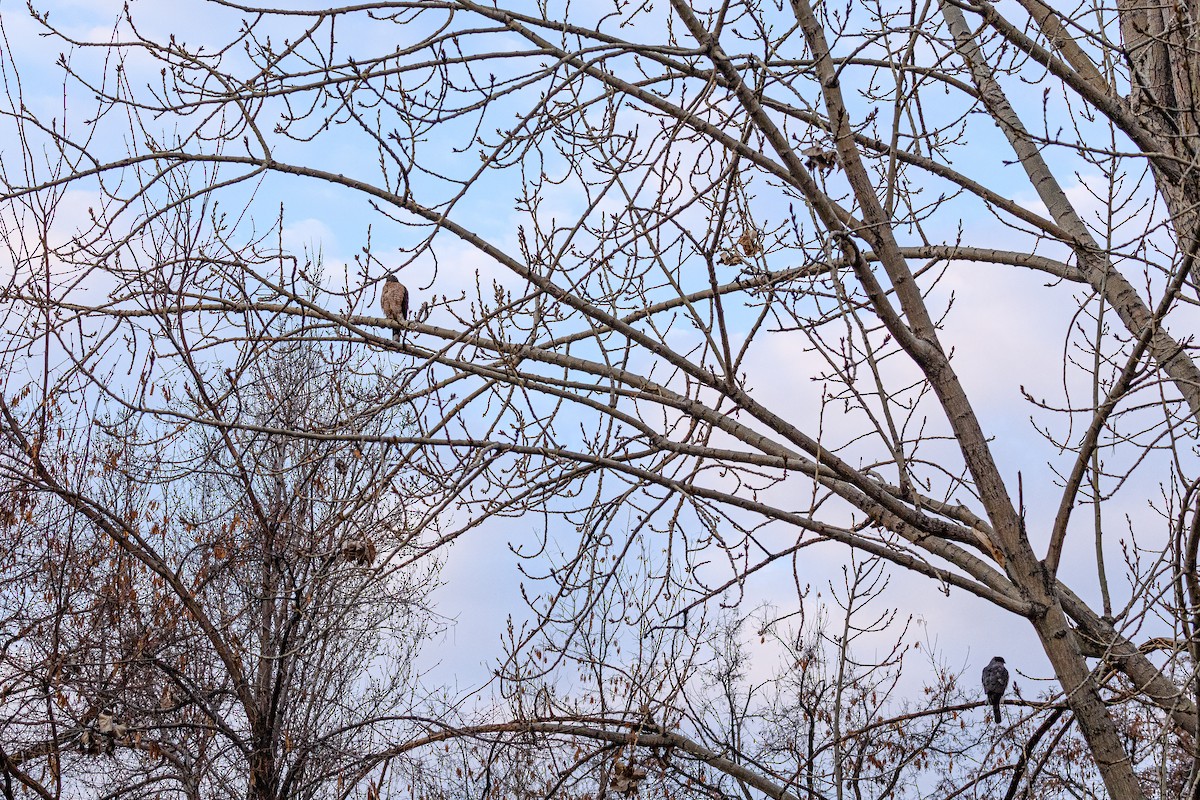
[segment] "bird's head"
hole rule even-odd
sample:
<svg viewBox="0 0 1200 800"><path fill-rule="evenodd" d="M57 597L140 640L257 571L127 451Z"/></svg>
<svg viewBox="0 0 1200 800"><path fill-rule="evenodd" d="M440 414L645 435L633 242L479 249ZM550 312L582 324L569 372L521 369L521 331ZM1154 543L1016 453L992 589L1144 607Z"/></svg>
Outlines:
<svg viewBox="0 0 1200 800"><path fill-rule="evenodd" d="M388 271L385 276L385 282L398 282L398 280L394 274Z"/></svg>
<svg viewBox="0 0 1200 800"><path fill-rule="evenodd" d="M999 656L996 656L992 658L993 663L1005 664L1005 660L1004 658Z"/></svg>

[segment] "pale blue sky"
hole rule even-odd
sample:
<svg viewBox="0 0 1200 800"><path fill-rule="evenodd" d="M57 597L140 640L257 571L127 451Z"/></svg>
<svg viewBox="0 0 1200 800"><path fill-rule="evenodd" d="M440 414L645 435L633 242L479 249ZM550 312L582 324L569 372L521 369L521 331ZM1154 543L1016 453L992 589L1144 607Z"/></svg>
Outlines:
<svg viewBox="0 0 1200 800"><path fill-rule="evenodd" d="M1021 399L1019 386L1038 397L1060 400L1063 394L1062 351L1078 289L1070 285L1047 290L1045 276L1012 268L958 264L952 267L934 297L944 305L955 295L943 341L956 348L955 363L988 433L995 435L994 450L1015 495L1017 471L1023 474L1033 540L1043 543L1058 500L1048 462L1069 463L1033 429L1043 415ZM528 540L530 524L520 520L494 519L468 534L449 550L443 586L435 596L438 612L457 621L442 644L426 652L427 663L439 662L463 688L485 681L507 615L526 616L517 587L521 579L506 542ZM371 225L374 252L385 260L399 248L415 244L416 233L393 226L362 198L325 184L273 174L262 182L257 203L265 220L286 202L284 241L290 249L319 251L332 278L354 260ZM1045 677L1051 674L1027 623L957 591L947 598L925 579L896 571L888 596L895 605L925 620L921 636L937 642L951 666L964 666L969 679L994 654L1007 654L1012 670ZM24 15L24 3L0 0L12 56L19 64L26 104L46 115L61 116L60 74L54 64L60 45L35 36L36 25ZM772 370L774 360L806 366L801 337L780 335L748 360L756 398L788 414L799 414L815 404L814 386L803 369ZM515 210L510 196L519 173L513 169L491 172L455 210L455 217L469 224L491 242L512 251L525 216ZM512 279L465 244L441 234L435 244L442 270L436 276L431 258L421 257L402 274L420 303L436 280L438 294L471 290L476 271L510 284ZM974 120L969 128L976 163L955 166L1030 208L1039 206L1022 170L1010 164L1012 153L991 121ZM141 1L132 4L146 33L178 32L181 40L196 42L223 23L221 12L188 17L187 6ZM929 224L949 226L944 236L952 240L955 224L965 223L964 241L976 247L1016 247L1013 234L975 204L952 208ZM1163 524L1146 504L1157 495L1153 478L1130 485L1105 507L1109 529L1123 528L1126 514L1134 527L1157 534ZM76 36L106 39L122 3L65 2L43 3ZM321 169L373 176L374 156L357 137L333 135L322 140ZM1091 543L1085 523L1090 512L1080 510L1063 574L1086 599L1096 597ZM782 563L757 575L747 588L746 609L767 602L783 606L794 601L789 565ZM816 587L836 574L846 553L834 544L805 550L800 571ZM479 164L469 129L460 130L461 140L427 142L425 151L438 154L440 170ZM1054 152L1060 177L1078 194L1093 176L1078 158ZM345 26L339 32L340 46L390 48L400 43ZM1117 607L1127 599L1117 538L1109 539L1108 557ZM552 195L565 217L583 202L568 186ZM91 107L82 92L67 104L78 132ZM1041 109L1042 87L1013 84L1015 97ZM81 70L97 63L102 51L74 51L70 61ZM280 144L279 158L312 159L311 147ZM89 196L83 193L62 218L67 227L85 213ZM759 207L773 225L783 221L787 211L783 202ZM119 155L126 145L115 137L105 142L116 126L100 128L101 145ZM524 104L522 96L495 110L494 126ZM445 186L425 177L419 188L444 196ZM1052 117L1068 114L1059 97L1048 98ZM923 680L918 662L907 679L914 688ZM1065 383L1079 390L1080 373L1072 372ZM930 114L956 114L951 108L925 110ZM446 325L447 315L436 313L431 322ZM775 528L776 547L789 532ZM743 312L732 321L744 326L749 316ZM423 29L404 30L416 40ZM652 22L641 23L648 36Z"/></svg>

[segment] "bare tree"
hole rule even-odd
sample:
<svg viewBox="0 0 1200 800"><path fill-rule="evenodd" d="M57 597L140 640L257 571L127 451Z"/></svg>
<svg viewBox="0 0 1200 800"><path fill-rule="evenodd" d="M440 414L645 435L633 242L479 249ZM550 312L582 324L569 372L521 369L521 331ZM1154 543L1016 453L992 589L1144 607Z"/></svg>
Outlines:
<svg viewBox="0 0 1200 800"><path fill-rule="evenodd" d="M376 401L379 378L353 375L354 361L336 358L281 331L242 353L220 377L182 385L187 396L174 406L179 416L209 419L209 426L166 424L154 431L128 415L117 418L50 417L51 443L29 444L22 404L5 402L4 497L31 512L4 520L14 565L45 565L47 569L5 576L4 598L26 602L6 609L15 634L5 657L5 774L41 796L145 796L289 798L328 797L368 782L372 754L390 745L420 706L410 666L430 619L423 606L436 562L409 565L422 548L412 523L419 515L419 480L403 471L384 446L291 435L297 427L336 435ZM373 414L353 428L369 434L401 416ZM147 397L170 390L143 383Z"/></svg>
<svg viewBox="0 0 1200 800"><path fill-rule="evenodd" d="M182 31L124 10L110 37L84 41L36 10L28 24L62 46L66 105L56 113L28 100L21 64L6 62L5 228L15 265L5 295L7 396L25 395L28 411L4 404L14 498L29 490L90 509L43 454L52 441L49 412L65 403L130 417L123 440L152 445L154 426L201 425L222 443L263 424L217 413L230 389L215 366L234 343L244 359L283 335L263 321L289 319L286 338L386 351L380 390L353 432L292 420L280 435L386 450L426 482L429 509L456 513L440 545L492 517L543 513L542 541L522 545L549 590L531 601L539 622L512 635L516 655L550 632L565 653L601 610L636 630L691 621L775 563L829 542L874 557L1029 620L1110 797L1200 792L1196 755L1169 780L1164 748L1196 747L1195 657L1199 374L1194 355L1198 179L1196 4L1052 7L1038 0L897 5L728 2L588 8L405 0L301 11L217 1L196 4L199 29ZM304 207L301 186L333 213L355 212L364 248L339 286L283 259L277 203ZM1021 376L998 370L982 388L963 375L988 355L955 328L957 319L992 312L1000 347L1019 347L1021 329L1046 316L1062 338L1057 385L1025 393ZM1023 394L1031 424L1022 435L1045 437L1010 463L997 456L996 435L1012 436L991 397L1016 402ZM381 278L397 269L421 310L408 320L383 319L374 306ZM950 285L964 286L984 270L997 270L1022 291L952 309ZM1158 514L1118 534L1104 508L1129 496ZM63 203L84 196L87 210L61 221ZM412 429L365 424L401 412ZM191 387L194 412L177 411L181 383ZM1021 474L1031 490L1028 513L1015 486ZM160 337L171 336L171 359L156 358ZM1122 551L1121 578L1105 557Z"/></svg>

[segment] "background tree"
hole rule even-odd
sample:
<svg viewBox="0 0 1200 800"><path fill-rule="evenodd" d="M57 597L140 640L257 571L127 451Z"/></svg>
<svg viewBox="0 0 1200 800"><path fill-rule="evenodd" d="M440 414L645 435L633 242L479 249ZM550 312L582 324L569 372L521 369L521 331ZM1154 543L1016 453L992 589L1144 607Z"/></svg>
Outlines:
<svg viewBox="0 0 1200 800"><path fill-rule="evenodd" d="M42 796L331 797L364 783L370 757L393 740L419 705L411 663L430 619L422 604L436 576L436 560L411 563L423 545L413 525L420 513L420 486L375 440L352 443L321 438L405 423L398 413L359 417L385 389L377 377L357 373L357 360L269 329L230 359L223 375L198 378L185 348L171 353L167 344L184 332L163 318L155 353L176 362L174 382L139 386L145 398L183 388L185 397L174 402L175 418L205 420L209 424L139 424L136 409L127 408L117 417L52 413L45 446L24 438L37 405L4 402L4 480L9 508L4 530L12 564L24 570L6 574L4 597L11 603L4 626L14 634L6 654L4 754L9 797L15 782Z"/></svg>
<svg viewBox="0 0 1200 800"><path fill-rule="evenodd" d="M1028 620L1110 797L1198 791L1197 771L1164 754L1195 746L1195 434L1200 392L1194 349L1197 165L1195 5L1054 8L1035 0L1002 10L985 2L890 6L739 3L513 8L462 1L381 3L300 11L217 2L197 4L197 31L124 10L110 37L82 37L38 11L25 23L64 45L65 107L28 102L19 64L10 61L4 182L14 267L6 298L8 396L26 390L42 410L65 397L135 411L133 440L167 421L213 427L219 440L258 424L215 414L223 346L276 339L262 319L290 318L289 337L386 349L380 393L355 430L330 433L327 441L385 444L428 483L428 506L455 515L439 545L496 516L541 513L541 535L518 546L548 590L530 600L535 622L514 632L504 680L533 681L519 656L550 637L556 653L570 652L601 612L639 636L663 626L686 626L778 563L836 543ZM330 283L265 251L281 197L312 207L364 242L354 266ZM384 269L397 269L423 307L396 340L373 306ZM7 422L15 453L40 453L50 430L32 411ZM1020 357L994 370L989 361L1016 352L1045 361L1047 330L1061 338L1054 383ZM186 378L200 412L180 418L170 399L140 390ZM160 319L176 332L178 361L155 360ZM1150 506L1119 535L1103 510ZM364 424L391 412L412 420L411 434ZM985 270L998 270L1007 293L971 291ZM288 435L321 439L328 432L304 419ZM1030 424L1017 425L1009 404L1024 394ZM40 478L30 488L63 497L69 490ZM132 360L137 381L111 380ZM993 321L971 337L962 320Z"/></svg>

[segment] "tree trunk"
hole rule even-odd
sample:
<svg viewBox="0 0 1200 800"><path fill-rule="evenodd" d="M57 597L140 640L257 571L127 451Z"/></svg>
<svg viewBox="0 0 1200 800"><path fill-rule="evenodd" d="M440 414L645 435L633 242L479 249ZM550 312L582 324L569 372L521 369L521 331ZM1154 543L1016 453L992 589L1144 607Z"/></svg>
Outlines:
<svg viewBox="0 0 1200 800"><path fill-rule="evenodd" d="M1117 800L1135 799L1145 797L1136 777L1120 736L1099 693L1099 689L1081 652L1077 638L1067 623L1066 615L1057 600L1052 600L1043 615L1032 619L1033 624L1079 726L1092 751L1093 757L1101 773L1110 798Z"/></svg>
<svg viewBox="0 0 1200 800"><path fill-rule="evenodd" d="M274 761L269 746L254 752L250 759L250 773L247 794L248 800L275 800L277 792Z"/></svg>
<svg viewBox="0 0 1200 800"><path fill-rule="evenodd" d="M1162 150L1177 159L1183 168L1181 180L1171 180L1158 169L1154 170L1157 185L1166 203L1181 251L1192 251L1200 234L1200 176L1196 167L1200 162L1200 56L1196 49L1195 33L1200 23L1200 4L1166 4L1152 0L1117 0L1122 36L1132 74L1129 100L1136 115L1154 133ZM1192 279L1200 284L1200 265L1193 263Z"/></svg>

